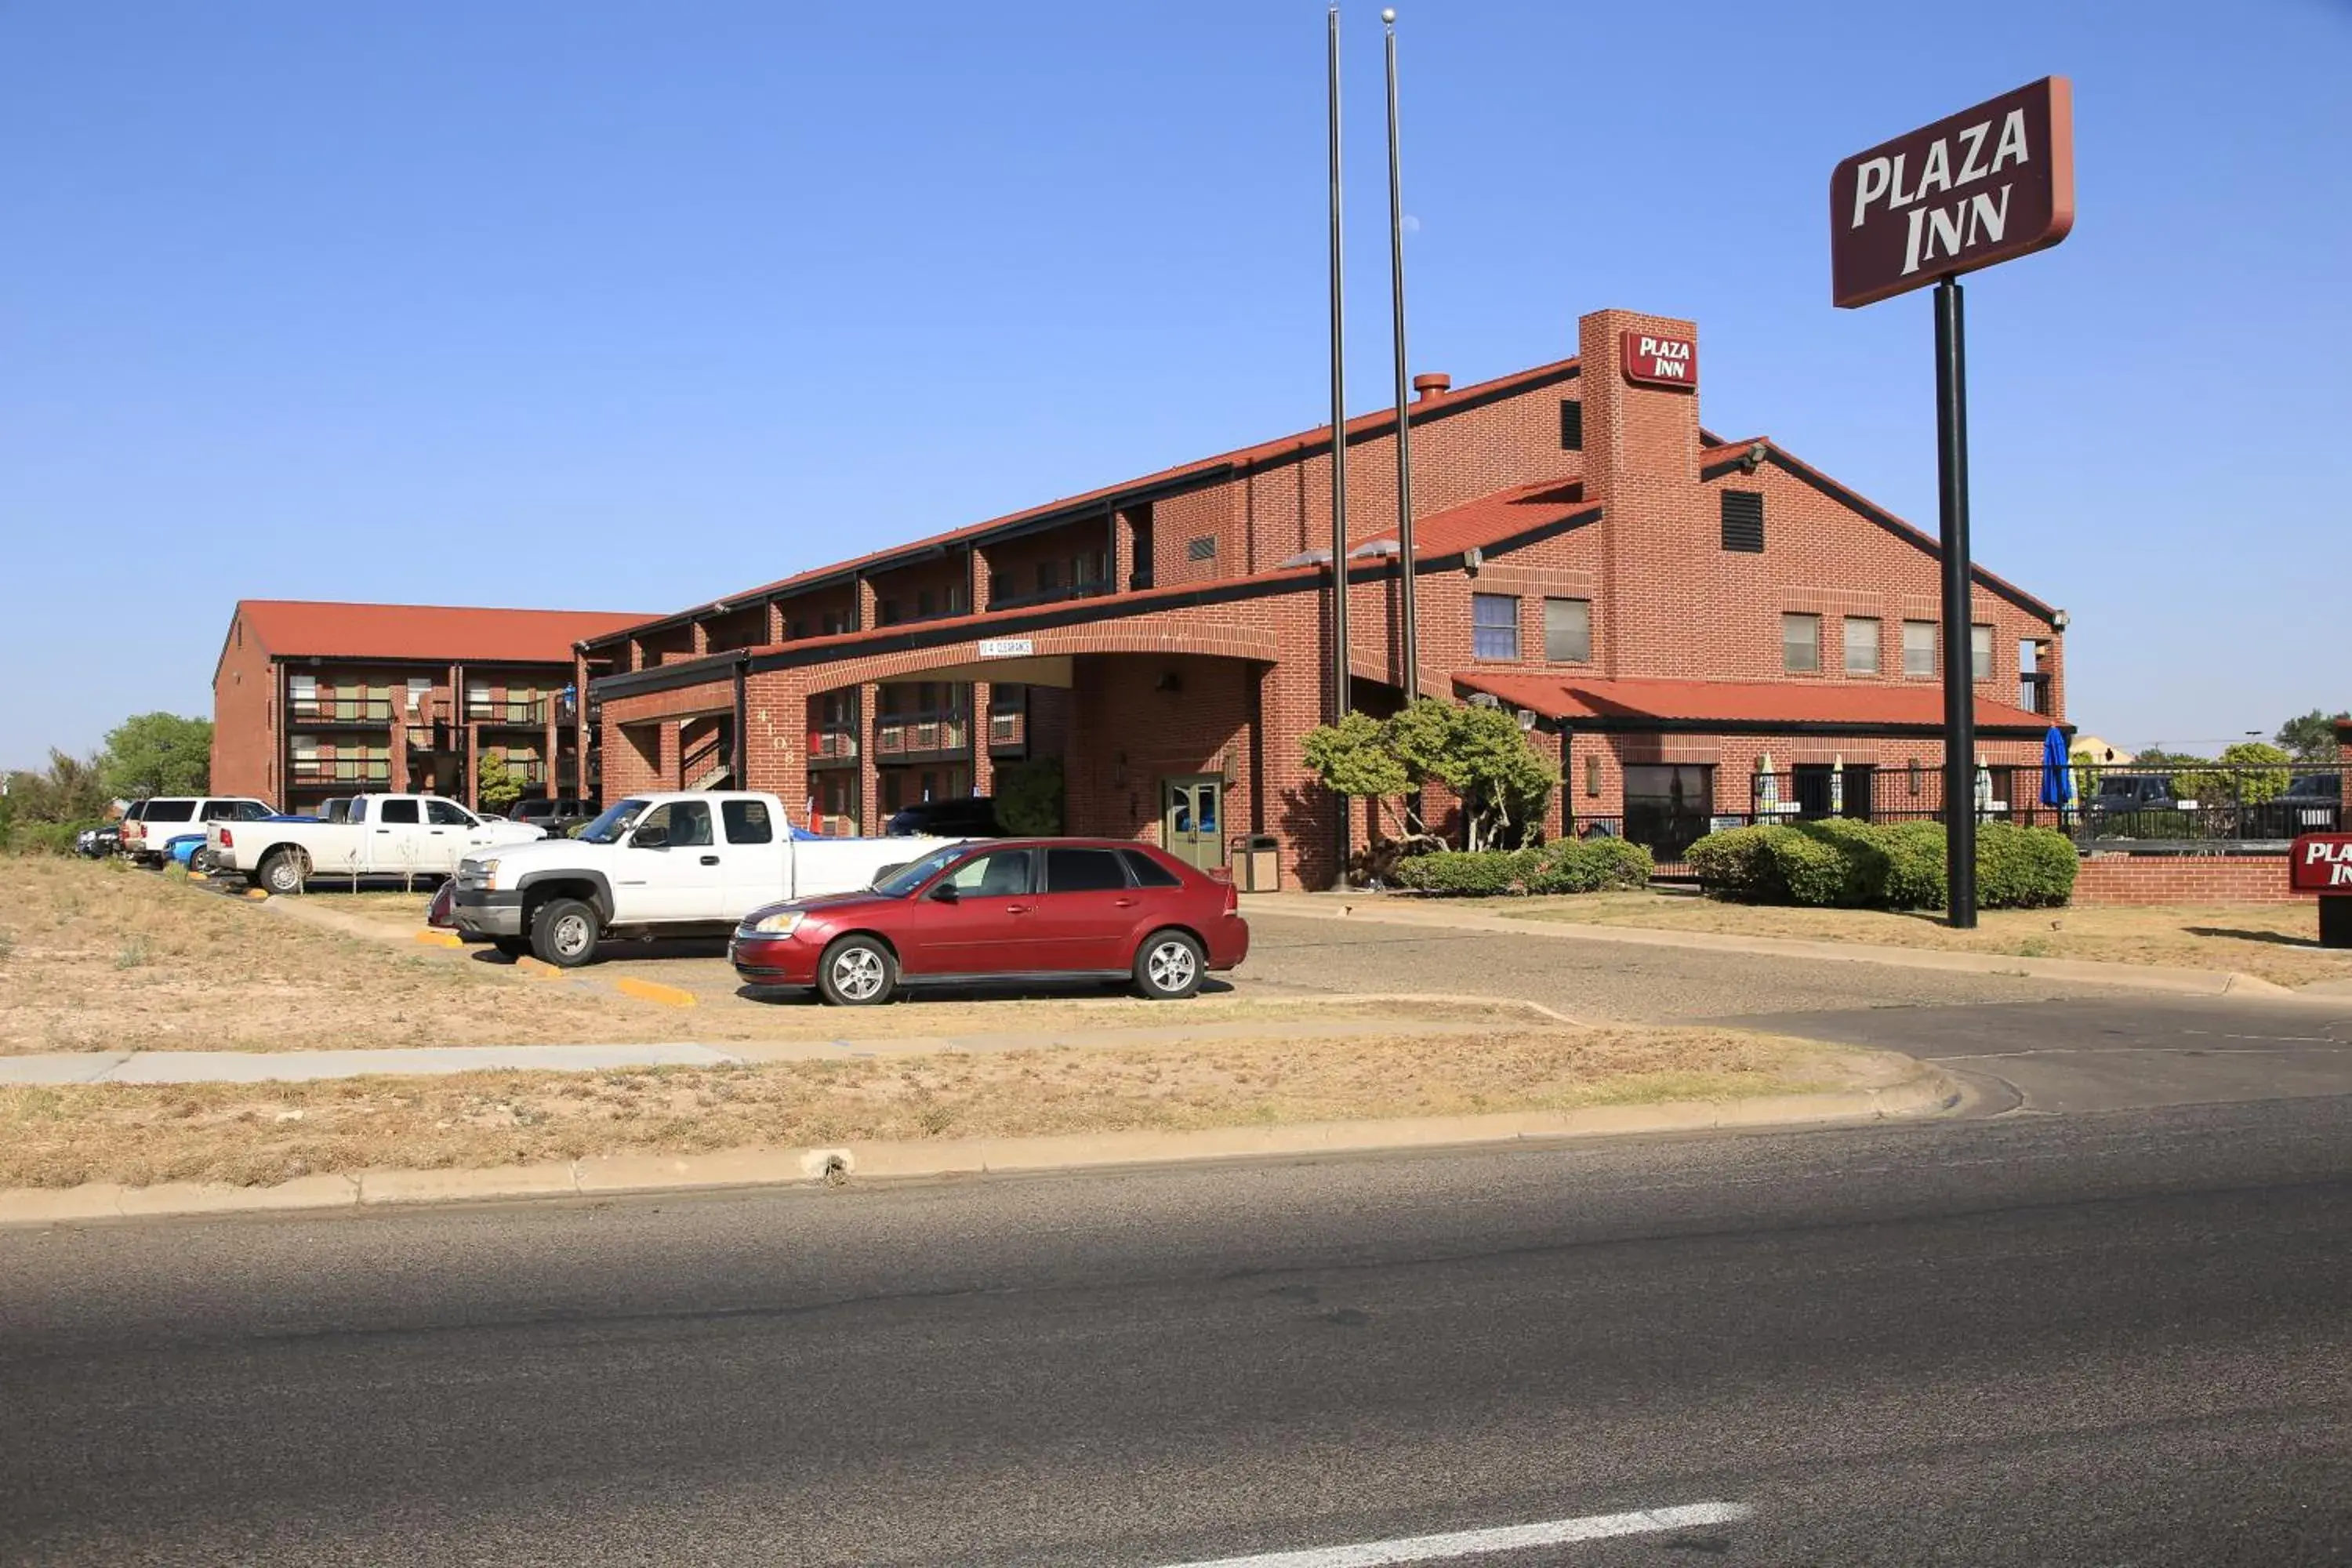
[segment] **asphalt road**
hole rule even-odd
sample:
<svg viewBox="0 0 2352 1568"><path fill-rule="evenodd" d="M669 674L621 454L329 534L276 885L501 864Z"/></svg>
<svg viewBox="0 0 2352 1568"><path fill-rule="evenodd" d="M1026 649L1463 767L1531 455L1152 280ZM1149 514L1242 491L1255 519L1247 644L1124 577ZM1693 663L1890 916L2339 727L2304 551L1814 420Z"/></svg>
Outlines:
<svg viewBox="0 0 2352 1568"><path fill-rule="evenodd" d="M1900 1126L821 1193L0 1233L0 1563L1032 1564L1140 1568L1709 1504L1708 1521L1461 1558L1511 1568L1538 1563L2344 1563L2352 1552L2352 1099L2338 1097ZM1396 1560L1323 1552L1284 1568Z"/></svg>

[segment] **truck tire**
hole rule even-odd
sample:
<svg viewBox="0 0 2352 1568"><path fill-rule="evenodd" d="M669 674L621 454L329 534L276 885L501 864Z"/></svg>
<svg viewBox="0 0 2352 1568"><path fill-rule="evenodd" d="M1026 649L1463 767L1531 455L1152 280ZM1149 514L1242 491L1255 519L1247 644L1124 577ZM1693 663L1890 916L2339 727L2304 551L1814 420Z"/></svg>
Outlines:
<svg viewBox="0 0 2352 1568"><path fill-rule="evenodd" d="M533 955L556 967L569 969L583 966L593 959L601 931L599 918L593 906L575 899L556 897L538 906L531 918L530 943Z"/></svg>
<svg viewBox="0 0 2352 1568"><path fill-rule="evenodd" d="M308 854L298 848L282 848L270 853L258 868L257 881L268 893L279 896L299 893L311 872Z"/></svg>
<svg viewBox="0 0 2352 1568"><path fill-rule="evenodd" d="M823 954L818 968L818 986L825 1002L838 1005L872 1005L887 1002L896 988L898 964L888 947L876 937L852 934L835 941Z"/></svg>
<svg viewBox="0 0 2352 1568"><path fill-rule="evenodd" d="M1136 990L1148 1000L1171 1000L1190 997L1198 991L1205 972L1204 955L1201 944L1186 931L1170 929L1153 932L1139 947L1133 968Z"/></svg>

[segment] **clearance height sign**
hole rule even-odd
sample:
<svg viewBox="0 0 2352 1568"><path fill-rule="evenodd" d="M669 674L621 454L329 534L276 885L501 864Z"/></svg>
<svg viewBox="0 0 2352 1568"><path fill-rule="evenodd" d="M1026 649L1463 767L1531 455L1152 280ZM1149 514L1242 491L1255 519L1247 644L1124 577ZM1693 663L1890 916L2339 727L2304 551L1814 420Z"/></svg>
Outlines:
<svg viewBox="0 0 2352 1568"><path fill-rule="evenodd" d="M2063 77L2049 77L1847 158L1833 169L1830 194L1834 304L1844 309L1860 306L2058 244L2070 231L2074 215L2071 85Z"/></svg>

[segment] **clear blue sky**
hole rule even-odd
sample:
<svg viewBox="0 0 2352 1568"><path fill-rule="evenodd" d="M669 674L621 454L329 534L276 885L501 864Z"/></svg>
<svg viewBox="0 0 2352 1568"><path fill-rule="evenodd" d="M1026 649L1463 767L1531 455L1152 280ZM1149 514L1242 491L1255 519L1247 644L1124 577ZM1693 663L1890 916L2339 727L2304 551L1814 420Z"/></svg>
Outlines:
<svg viewBox="0 0 2352 1568"><path fill-rule="evenodd" d="M769 3L114 4L0 0L0 610L19 668L0 689L0 764L83 748L131 710L205 711L219 639L241 595L667 610L812 564L1318 422L1326 404L1321 5L1315 0L820 6ZM1766 433L1913 520L1934 526L1934 454L1927 296L1844 313L1828 306L1825 177L1839 156L2047 72L2076 80L2080 217L2071 240L1969 288L1978 559L2074 613L2072 717L2113 741L2217 743L2312 707L2352 703L2343 426L2352 386L2351 6L2305 0L2241 5L1612 5L1408 0L1402 9L1414 364L1467 381L1571 353L1578 313L1612 304L1696 317L1705 341L1705 417L1727 434ZM1388 355L1378 5L1350 3L1348 26L1352 405L1385 401Z"/></svg>

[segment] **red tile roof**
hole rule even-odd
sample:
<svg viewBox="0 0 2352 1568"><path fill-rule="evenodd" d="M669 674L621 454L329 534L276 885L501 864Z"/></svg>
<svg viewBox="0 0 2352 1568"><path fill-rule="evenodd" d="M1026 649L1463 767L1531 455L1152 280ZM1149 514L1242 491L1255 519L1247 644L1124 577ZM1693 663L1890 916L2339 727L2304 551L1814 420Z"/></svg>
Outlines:
<svg viewBox="0 0 2352 1568"><path fill-rule="evenodd" d="M635 613L411 605L300 601L243 600L235 612L246 628L272 656L480 662L570 662L574 642L619 631L649 618Z"/></svg>
<svg viewBox="0 0 2352 1568"><path fill-rule="evenodd" d="M1483 549L1570 516L1584 508L1581 479L1547 479L1479 498L1450 509L1416 518L1414 541L1417 558L1423 560L1453 554L1475 546ZM1393 527L1366 534L1357 544L1371 539L1395 540Z"/></svg>
<svg viewBox="0 0 2352 1568"><path fill-rule="evenodd" d="M1251 446L1066 497L884 550L816 567L686 610L646 620L675 621L709 612L716 604L739 605L850 571L965 542L997 530L1128 492L1210 474L1225 468L1248 467L1329 446L1332 427L1326 425L1292 436ZM1413 427L1457 405L1561 377L1578 367L1573 356L1460 388L1412 405ZM1346 426L1350 440L1395 427L1395 411L1392 407L1350 419Z"/></svg>
<svg viewBox="0 0 2352 1568"><path fill-rule="evenodd" d="M1507 703L1572 723L1599 720L1690 723L1841 724L1861 726L1941 726L1941 684L1844 680L1740 682L1647 679L1597 679L1570 675L1475 671L1455 672L1455 684L1491 694ZM1976 722L1986 727L2048 728L2048 718L1979 696L1976 702Z"/></svg>

